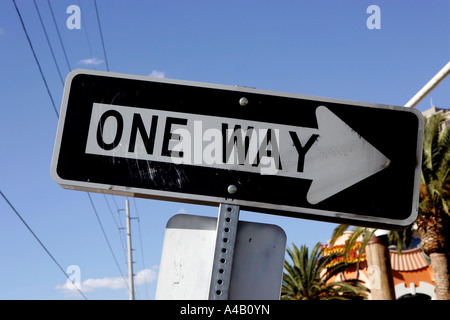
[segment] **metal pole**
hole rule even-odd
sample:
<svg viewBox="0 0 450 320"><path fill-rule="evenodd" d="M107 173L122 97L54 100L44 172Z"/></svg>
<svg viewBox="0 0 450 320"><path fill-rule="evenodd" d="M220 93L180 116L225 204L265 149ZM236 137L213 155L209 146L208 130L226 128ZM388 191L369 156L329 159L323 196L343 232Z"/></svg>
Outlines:
<svg viewBox="0 0 450 320"><path fill-rule="evenodd" d="M408 101L405 105L405 107L409 107L413 108L414 107L427 95L449 74L450 74L450 60L424 87L423 87L410 101Z"/></svg>
<svg viewBox="0 0 450 320"><path fill-rule="evenodd" d="M211 277L209 296L209 300L227 300L228 298L231 274L237 229L239 217L239 206L227 204L220 204L216 231L217 233L212 272Z"/></svg>
<svg viewBox="0 0 450 320"><path fill-rule="evenodd" d="M132 247L131 238L131 229L130 218L129 205L129 201L130 200L126 199L126 208L127 230L127 236L128 258L128 268L129 282L129 286L130 300L134 300L134 286L133 275L134 277L133 270Z"/></svg>

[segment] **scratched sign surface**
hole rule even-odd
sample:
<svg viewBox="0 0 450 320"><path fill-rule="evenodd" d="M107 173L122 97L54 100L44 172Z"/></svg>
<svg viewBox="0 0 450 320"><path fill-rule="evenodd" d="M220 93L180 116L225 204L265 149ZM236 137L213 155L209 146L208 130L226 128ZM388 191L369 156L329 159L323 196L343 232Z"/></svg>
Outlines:
<svg viewBox="0 0 450 320"><path fill-rule="evenodd" d="M409 224L414 220L417 210L423 120L420 113L406 108L258 90L245 87L237 87L83 70L77 70L68 75L66 82L52 164L52 176L62 186L66 188L206 204L233 203L249 210L314 219L393 228Z"/></svg>

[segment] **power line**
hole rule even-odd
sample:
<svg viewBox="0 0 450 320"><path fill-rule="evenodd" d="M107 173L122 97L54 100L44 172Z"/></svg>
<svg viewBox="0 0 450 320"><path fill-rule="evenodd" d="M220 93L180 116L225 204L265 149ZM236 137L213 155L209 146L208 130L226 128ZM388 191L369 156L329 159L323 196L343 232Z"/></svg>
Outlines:
<svg viewBox="0 0 450 320"><path fill-rule="evenodd" d="M51 100L53 107L53 108L59 120L59 114L56 108L55 103L51 94L46 80L44 75L40 64L35 52L31 41L29 37L28 33L21 15L16 3L15 0L12 0L16 10L21 23L22 27L24 31L30 47L32 51L35 60L38 66L41 76L46 88L48 94Z"/></svg>
<svg viewBox="0 0 450 320"><path fill-rule="evenodd" d="M104 229L96 209L94 205L91 197L88 192L89 199L98 221L106 241L115 261L115 262L123 278L123 274L118 263L111 246ZM68 59L64 44L57 25L52 6L49 0L47 0L51 13L52 17L58 36L60 43L62 47L65 59L70 72L72 70ZM105 58L107 65L108 71L109 69L108 64L106 58L106 53L102 35L101 30L100 23L99 21L99 25L101 36L103 46L103 50L105 54ZM92 52L87 32L85 34L87 39L90 52ZM95 3L96 15L97 13L97 19L99 19L97 7ZM47 35L45 31L45 27L43 26L46 36L48 41ZM107 202L109 209L109 203ZM51 48L50 42L49 45ZM56 65L56 59L55 62ZM42 24L42 19L41 22ZM52 53L53 55L53 50ZM59 67L58 70L59 72ZM122 240L121 243L122 245Z"/></svg>
<svg viewBox="0 0 450 320"><path fill-rule="evenodd" d="M65 276L68 279L73 283L78 292L82 295L85 300L89 300L87 298L81 290L75 285L74 281L71 280L70 277L50 252L31 228L26 222L15 208L1 190L0 189L0 194L4 199L10 207L34 237L49 256L62 272Z"/></svg>
<svg viewBox="0 0 450 320"><path fill-rule="evenodd" d="M125 253L126 251L123 237L121 236L121 232L123 229L122 225L119 226L119 224L114 216L113 212L107 199L105 194L103 194L103 196L104 198L110 213L117 228L122 249L124 256L124 261L126 261L126 255ZM120 221L120 215L119 217L119 223ZM119 214L119 211L118 212Z"/></svg>
<svg viewBox="0 0 450 320"><path fill-rule="evenodd" d="M59 31L54 14L53 9L51 5L50 0L47 0L48 4L50 8L51 15L56 29L59 40L63 50L64 55L69 71L73 70L72 69L68 60L67 54Z"/></svg>
<svg viewBox="0 0 450 320"><path fill-rule="evenodd" d="M103 227L103 225L100 219L98 214L91 197L89 192L87 192L90 202L98 221L107 244L112 255L116 265L119 271L122 276L122 277L128 288L128 284L125 280L124 274L122 272L120 266L114 253L105 231Z"/></svg>
<svg viewBox="0 0 450 320"><path fill-rule="evenodd" d="M109 66L107 57L105 47L102 30L100 21L98 11L97 4L96 0L94 0L95 9L96 13L97 20L99 28L102 45L104 54L107 71L109 71Z"/></svg>
<svg viewBox="0 0 450 320"><path fill-rule="evenodd" d="M34 2L35 7L38 14L39 19L44 32L47 43L51 52L52 57L58 72L59 77L63 86L64 86L64 81L60 70L52 47L50 41L45 27L41 16L40 11L37 5L36 0L33 0Z"/></svg>
<svg viewBox="0 0 450 320"><path fill-rule="evenodd" d="M53 107L58 119L59 119L59 114L56 108L55 103L51 94L40 64L29 36L23 20L15 0L12 0L18 15L30 47L44 83L48 94L51 100ZM89 193L88 194L89 200L99 223L103 234L118 269L127 286L124 276L118 263L99 216ZM65 85L52 47L45 27L38 7L35 0L34 0L34 4L49 47L62 84ZM52 259L64 273L69 280L70 278L30 228L21 217L4 195L0 192L1 194L18 216ZM65 47L58 28L50 0L47 0L60 43L64 54L65 60L70 71L72 70L68 59ZM95 6L97 20L99 27L102 44L107 69L109 72L109 66L106 53L102 31L96 1ZM90 52L92 53L92 51L87 33L85 32L87 39ZM77 289L84 298L87 299L78 287ZM107 203L109 208L111 209L108 202ZM115 205L117 206L113 197ZM122 248L123 246L122 242L121 240Z"/></svg>
<svg viewBox="0 0 450 320"><path fill-rule="evenodd" d="M87 29L87 22L86 24L87 19L82 19L81 21L82 25L82 30L83 28L84 32L87 42L88 46L90 55L90 57L94 57L93 54L91 45L88 34ZM78 0L78 4L81 9L81 4L80 0ZM95 63L93 66L94 69L96 69Z"/></svg>

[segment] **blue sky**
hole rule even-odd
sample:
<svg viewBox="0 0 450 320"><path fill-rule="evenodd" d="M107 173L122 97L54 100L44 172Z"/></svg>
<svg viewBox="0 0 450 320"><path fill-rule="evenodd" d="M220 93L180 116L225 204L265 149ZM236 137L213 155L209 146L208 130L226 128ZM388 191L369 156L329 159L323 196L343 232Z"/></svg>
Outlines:
<svg viewBox="0 0 450 320"><path fill-rule="evenodd" d="M153 75L169 78L230 85L241 85L270 90L402 106L450 60L450 2L446 0L420 1L235 1L151 1L97 0L109 71L140 75ZM88 196L85 192L64 190L54 182L50 175L50 167L57 126L57 118L12 1L0 1L0 188L64 269L71 265L79 265L83 291L89 299L128 299L128 294L120 277L128 271L124 252L125 232L119 233L117 226L125 226L124 212L116 210L125 208L125 197L97 194L90 194L119 266L115 262L101 229ZM65 277L2 198L0 198L0 275L0 299L81 299L78 293L64 291ZM63 78L72 70L78 68L107 70L93 0L50 0L70 66L66 63L47 1L36 0ZM136 290L138 299L153 299L166 222L178 212L216 217L218 208L142 199L130 199L132 215L141 219L132 221L136 273L141 273ZM59 111L63 87L44 35L33 0L16 0L57 108ZM241 211L240 220L277 224L286 231L288 244L313 246L318 241L324 242L330 237L334 224ZM450 79L446 79L416 107L422 111L430 107L430 97L436 106L450 109ZM81 6L81 29L68 29L65 24L70 15L65 10L71 5ZM381 9L381 29L367 29L366 22L368 18L367 7L374 4Z"/></svg>

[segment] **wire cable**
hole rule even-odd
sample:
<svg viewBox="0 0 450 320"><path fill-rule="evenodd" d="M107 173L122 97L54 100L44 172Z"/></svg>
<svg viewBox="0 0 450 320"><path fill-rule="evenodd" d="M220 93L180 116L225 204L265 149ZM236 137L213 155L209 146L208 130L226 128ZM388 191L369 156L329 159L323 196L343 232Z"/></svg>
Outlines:
<svg viewBox="0 0 450 320"><path fill-rule="evenodd" d="M60 70L58 64L52 47L50 41L45 27L41 16L40 11L37 5L36 0L33 0L34 2L35 7L38 14L39 19L44 32L47 43L51 52L52 57L58 72L59 77L64 88L64 81Z"/></svg>
<svg viewBox="0 0 450 320"><path fill-rule="evenodd" d="M81 290L76 286L74 282L62 267L60 264L54 257L46 247L35 233L31 228L26 222L20 214L11 203L1 190L0 189L0 194L25 226L41 246L53 261L58 267L65 276L68 279L73 283L78 292L82 295L85 300L89 300L87 298Z"/></svg>
<svg viewBox="0 0 450 320"><path fill-rule="evenodd" d="M104 54L107 71L109 71L109 66L107 57L105 47L103 35L100 21L98 11L97 5L97 1L95 0L94 1L95 8L97 20L99 28L102 45Z"/></svg>
<svg viewBox="0 0 450 320"><path fill-rule="evenodd" d="M86 24L87 19L82 19L81 22L81 28L83 29L87 42L90 56L89 54L89 56L93 58L94 57L91 45L91 41L90 43L88 32L87 29L87 22ZM78 0L78 4L80 8L82 7L81 4L80 0ZM92 67L96 70L97 69L95 65L95 63Z"/></svg>
<svg viewBox="0 0 450 320"><path fill-rule="evenodd" d="M15 1L16 0L12 0L20 21L29 45L38 68L57 117L59 120L59 113L56 108L56 106L40 64L30 38L19 9ZM8 200L4 194L0 190L0 193L5 200L25 225L39 243L68 279L72 281L69 276L44 245ZM93 202L89 192L87 193L92 207L99 223L103 234L118 269L127 287L129 287L122 272L119 264L116 258L101 221ZM53 50L38 7L35 0L34 0L34 4L49 47L62 84L64 85L64 81ZM58 28L50 0L47 0L53 20L64 55L69 71L73 70L70 65L62 38ZM109 72L109 66L107 58L101 26L96 1L95 4L96 15L99 27L102 44L107 69ZM87 300L87 298L79 288L75 286L81 295ZM90 52L92 52L89 40L87 38ZM88 38L87 33L86 36Z"/></svg>
<svg viewBox="0 0 450 320"><path fill-rule="evenodd" d="M15 0L12 0L13 3L17 12L19 18L27 39L37 65L38 65L39 71L46 88L48 94L51 100L53 107L53 108L59 120L59 114L56 108L55 103L51 94L46 80L42 70L41 66L37 57L31 41L29 37L28 33L21 15L16 3Z"/></svg>
<svg viewBox="0 0 450 320"><path fill-rule="evenodd" d="M73 70L72 69L69 62L65 48L57 24L54 14L53 9L51 5L50 0L47 0L48 4L50 8L51 15L56 29L59 40L63 50L64 55L69 71Z"/></svg>
<svg viewBox="0 0 450 320"><path fill-rule="evenodd" d="M117 228L122 249L124 256L124 260L125 262L127 258L126 257L125 241L127 241L121 236L122 234L121 230L122 232L123 227L119 226L119 225L115 217L108 201L105 194L103 194L104 200L105 200L110 213L113 220ZM119 223L120 221L120 215L119 217Z"/></svg>
<svg viewBox="0 0 450 320"><path fill-rule="evenodd" d="M87 192L90 202L98 221L107 244L112 255L116 265L128 289L128 283L126 282L124 274L123 274L119 264L115 255L113 251L110 243L107 236L102 223L95 207L93 201L89 192Z"/></svg>

